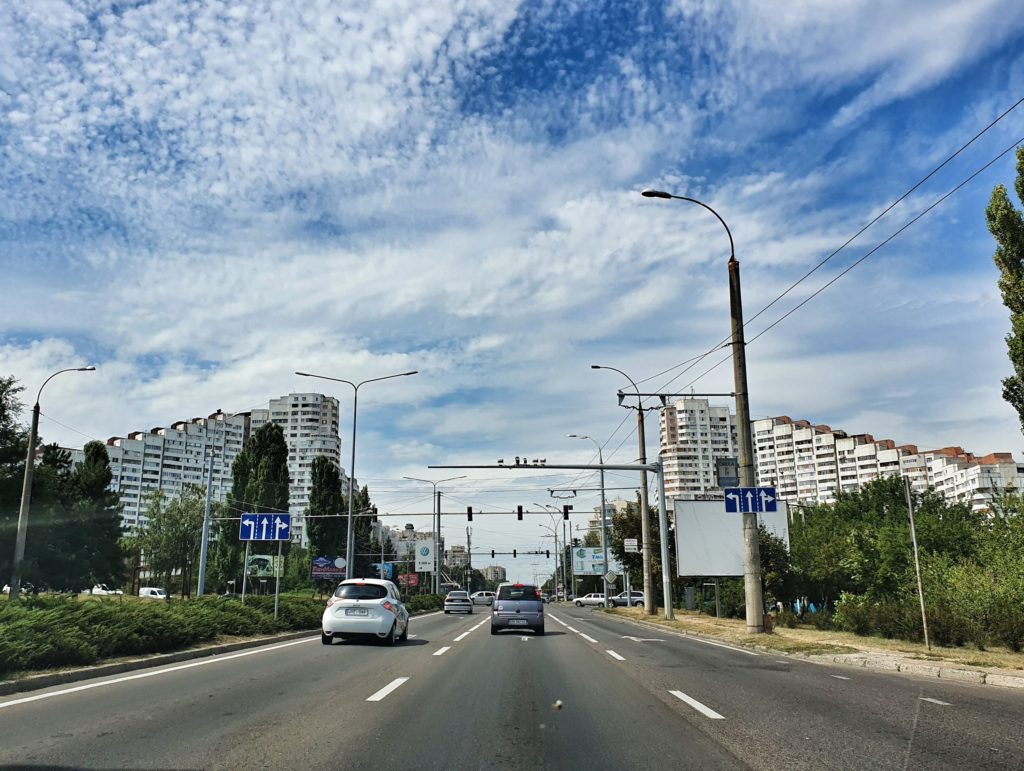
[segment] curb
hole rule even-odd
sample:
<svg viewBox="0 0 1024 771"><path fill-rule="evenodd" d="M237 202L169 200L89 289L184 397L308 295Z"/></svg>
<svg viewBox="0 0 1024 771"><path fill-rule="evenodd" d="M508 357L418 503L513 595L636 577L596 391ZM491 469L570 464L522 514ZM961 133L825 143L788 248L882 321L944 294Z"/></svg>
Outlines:
<svg viewBox="0 0 1024 771"><path fill-rule="evenodd" d="M1002 671L993 671L927 663L884 654L861 652L846 654L810 654L792 653L758 645L740 646L731 641L704 634L675 630L656 623L633 619L611 614L615 617L632 624L684 637L691 637L710 640L739 649L751 649L761 652L806 660L815 663L834 664L963 682L979 685L1024 689L1024 674L1018 675Z"/></svg>
<svg viewBox="0 0 1024 771"><path fill-rule="evenodd" d="M0 696L41 689L73 682L118 674L131 671L200 658L311 636L318 632L312 631L299 631L231 643L217 644L175 652L151 655L146 657L59 672L36 674L17 679L0 681Z"/></svg>

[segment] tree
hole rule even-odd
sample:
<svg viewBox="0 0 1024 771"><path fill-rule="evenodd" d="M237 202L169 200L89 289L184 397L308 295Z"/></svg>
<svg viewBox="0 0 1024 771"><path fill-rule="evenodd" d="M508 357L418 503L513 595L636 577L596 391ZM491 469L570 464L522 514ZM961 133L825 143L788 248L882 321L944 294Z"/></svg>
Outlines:
<svg viewBox="0 0 1024 771"><path fill-rule="evenodd" d="M1008 354L1014 373L1002 380L1003 397L1016 411L1023 431L1024 427L1024 216L1013 205L1004 186L1000 183L993 191L986 213L986 223L997 244L994 260L1000 271L999 286L1004 304L1010 311L1011 330L1006 339ZM1017 174L1015 188L1019 200L1024 203L1024 146L1017 149Z"/></svg>
<svg viewBox="0 0 1024 771"><path fill-rule="evenodd" d="M28 432L17 420L22 408L18 395L24 388L12 377L0 377L0 576L5 583L10 578L13 565L12 561L16 538L17 524L28 437Z"/></svg>
<svg viewBox="0 0 1024 771"><path fill-rule="evenodd" d="M190 595L192 568L198 563L205 506L205 489L199 485L184 485L179 497L169 501L164 493L157 491L150 494L146 511L147 524L136 534L136 540L144 555L147 567L154 573L163 577L163 584L169 587L173 574L180 572L182 596Z"/></svg>
<svg viewBox="0 0 1024 771"><path fill-rule="evenodd" d="M317 556L336 556L342 554L346 529L345 508L339 467L326 456L318 456L312 461L311 472L311 488L307 510L306 531L312 553Z"/></svg>

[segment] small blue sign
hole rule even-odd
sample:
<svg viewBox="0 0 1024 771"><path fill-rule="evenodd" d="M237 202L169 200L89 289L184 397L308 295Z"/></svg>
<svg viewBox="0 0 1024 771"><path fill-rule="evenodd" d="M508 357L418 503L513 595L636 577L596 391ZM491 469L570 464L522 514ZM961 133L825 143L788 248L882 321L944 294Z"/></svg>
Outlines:
<svg viewBox="0 0 1024 771"><path fill-rule="evenodd" d="M278 513L243 513L241 517L240 530L240 541L287 541L290 537L290 514Z"/></svg>
<svg viewBox="0 0 1024 771"><path fill-rule="evenodd" d="M776 489L772 487L739 487L725 489L725 512L730 513L777 512L777 502Z"/></svg>

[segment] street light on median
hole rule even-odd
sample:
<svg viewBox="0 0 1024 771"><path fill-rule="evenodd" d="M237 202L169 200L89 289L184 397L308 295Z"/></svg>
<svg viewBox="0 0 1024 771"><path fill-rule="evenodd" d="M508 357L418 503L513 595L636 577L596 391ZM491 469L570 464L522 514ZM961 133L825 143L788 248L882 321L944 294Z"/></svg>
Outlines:
<svg viewBox="0 0 1024 771"><path fill-rule="evenodd" d="M740 485L744 487L755 487L752 440L750 433L750 415L746 365L739 264L736 259L733 236L726 222L710 205L693 198L649 189L641 192L644 197L687 201L698 205L712 213L724 227L728 237L730 248L730 258L728 263L734 379L734 388L736 395L737 431L739 443L739 467ZM763 615L764 611L761 582L757 516L755 512L742 513L745 552L744 561L746 624L748 633L760 633L764 631Z"/></svg>
<svg viewBox="0 0 1024 771"><path fill-rule="evenodd" d="M403 478L408 480L422 482L433 485L432 499L434 502L434 517L435 521L434 530L434 561L435 565L434 576L434 594L440 594L440 581L441 555L439 554L440 548L440 504L437 492L437 485L444 482L467 478L466 474L458 476L435 481L426 479L416 478L405 476Z"/></svg>
<svg viewBox="0 0 1024 771"><path fill-rule="evenodd" d="M605 486L605 473L603 467L603 451L599 442L589 435L567 434L568 438L574 438L588 440L594 443L597 448L599 459L599 463L602 467L600 471L601 505L601 536L605 574L602 578L605 598L605 607L609 607L610 596L609 585L606 576L610 569L610 565L608 557L608 543L607 520ZM645 462L642 458L641 463Z"/></svg>
<svg viewBox="0 0 1024 771"><path fill-rule="evenodd" d="M95 371L95 366L91 366L63 369L53 373L40 386L33 409L23 481L23 488L19 512L14 559L8 599L13 601L18 599L21 585L21 577L26 541L28 521L30 513L32 479L40 413L40 400L43 389L50 380L62 373L76 371Z"/></svg>
<svg viewBox="0 0 1024 771"><path fill-rule="evenodd" d="M353 578L354 566L353 517L354 517L356 438L358 389L365 384L400 377L416 375L419 371L411 371L375 378L368 379L357 383L344 379L295 371L296 375L321 379L344 383L352 387L354 391L353 402L351 463L349 472L348 517L346 532L346 578Z"/></svg>

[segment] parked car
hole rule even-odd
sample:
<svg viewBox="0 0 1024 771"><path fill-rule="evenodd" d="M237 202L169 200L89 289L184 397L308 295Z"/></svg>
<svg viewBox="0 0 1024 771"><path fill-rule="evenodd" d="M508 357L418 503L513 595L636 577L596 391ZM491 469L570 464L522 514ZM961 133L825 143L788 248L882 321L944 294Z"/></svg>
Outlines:
<svg viewBox="0 0 1024 771"><path fill-rule="evenodd" d="M605 606L605 597L603 593L590 593L575 599L575 604L577 607L590 606Z"/></svg>
<svg viewBox="0 0 1024 771"><path fill-rule="evenodd" d="M494 636L500 631L508 629L532 629L536 635L544 635L544 604L536 586L522 583L506 583L498 586L492 609L490 632Z"/></svg>
<svg viewBox="0 0 1024 771"><path fill-rule="evenodd" d="M479 591L472 594L471 598L474 605L492 605L495 593L491 591Z"/></svg>
<svg viewBox="0 0 1024 771"><path fill-rule="evenodd" d="M91 589L85 589L80 593L101 596L105 596L124 595L123 591L119 589L111 589L105 584L99 583L94 585Z"/></svg>
<svg viewBox="0 0 1024 771"><path fill-rule="evenodd" d="M541 598L544 603L549 603L550 599L549 595L545 593L541 593Z"/></svg>
<svg viewBox="0 0 1024 771"><path fill-rule="evenodd" d="M370 638L391 645L408 639L409 627L409 614L400 596L398 588L389 580L362 578L353 578L341 582L329 599L322 617L322 635L321 640L324 645L331 645L334 639Z"/></svg>
<svg viewBox="0 0 1024 771"><path fill-rule="evenodd" d="M141 587L138 596L141 598L147 598L161 600L166 600L168 597L167 593L163 588L157 587Z"/></svg>
<svg viewBox="0 0 1024 771"><path fill-rule="evenodd" d="M445 614L453 612L465 612L471 614L473 613L473 603L467 591L461 590L449 592L445 598L443 605L443 609Z"/></svg>
<svg viewBox="0 0 1024 771"><path fill-rule="evenodd" d="M635 591L623 592L610 598L613 607L624 607L629 606L636 607L640 607L644 605L644 596L643 592Z"/></svg>

